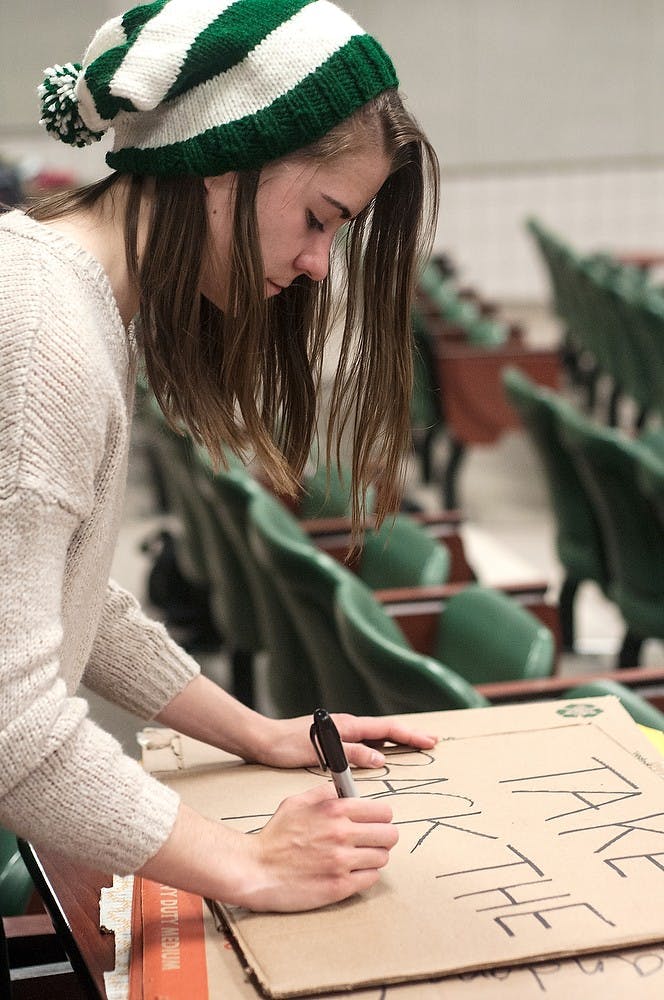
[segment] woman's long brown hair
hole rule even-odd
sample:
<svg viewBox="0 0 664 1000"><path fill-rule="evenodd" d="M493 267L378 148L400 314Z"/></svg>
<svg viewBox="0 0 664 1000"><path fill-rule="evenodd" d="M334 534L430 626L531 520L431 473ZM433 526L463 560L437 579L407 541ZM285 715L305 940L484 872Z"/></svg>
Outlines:
<svg viewBox="0 0 664 1000"><path fill-rule="evenodd" d="M295 493L316 432L322 363L331 317L331 277L317 283L302 275L277 296L266 298L255 205L259 172L243 172L236 179L228 309L223 314L198 292L208 241L205 187L200 177L149 178L114 174L93 185L42 201L28 210L35 219L46 220L92 207L119 184L127 184L124 213L125 250L130 274L140 290L139 321L148 381L168 421L176 428L184 424L194 439L207 448L214 462L223 464L226 447L245 457L253 452L277 491ZM419 263L429 249L438 210L438 165L434 151L393 90L387 91L298 156L328 159L368 142L381 142L393 169L371 205L347 226L344 251L345 323L330 404L326 453L328 463L341 460L342 439L349 434L352 442L353 529L358 532L364 515L363 500L368 484L379 478L377 518L397 509L402 488L404 465L410 446L410 398L412 386L411 302ZM149 190L151 207L145 247L138 259L138 213Z"/></svg>

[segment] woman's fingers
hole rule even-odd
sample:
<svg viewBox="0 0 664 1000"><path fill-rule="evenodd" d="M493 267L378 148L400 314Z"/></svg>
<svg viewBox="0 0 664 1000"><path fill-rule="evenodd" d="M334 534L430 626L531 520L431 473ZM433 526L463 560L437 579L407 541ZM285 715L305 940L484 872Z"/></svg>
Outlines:
<svg viewBox="0 0 664 1000"><path fill-rule="evenodd" d="M400 722L390 717L376 716L356 716L343 713L336 713L332 716L342 737L350 741L368 740L372 741L383 740L421 748L431 748L439 740L437 735L423 733L418 729Z"/></svg>
<svg viewBox="0 0 664 1000"><path fill-rule="evenodd" d="M376 768L381 767L386 763L385 755L378 749L367 746L363 743L352 743L344 742L343 746L348 762L358 768Z"/></svg>
<svg viewBox="0 0 664 1000"><path fill-rule="evenodd" d="M357 767L371 768L380 767L385 764L385 756L378 747L387 742L423 750L432 749L438 741L438 737L421 732L387 717L358 717L342 714L332 716L341 736L348 761Z"/></svg>
<svg viewBox="0 0 664 1000"><path fill-rule="evenodd" d="M364 823L361 828L355 831L355 837L354 842L356 847L375 847L379 846L388 851L392 849L397 843L399 838L397 828L391 824L380 825Z"/></svg>
<svg viewBox="0 0 664 1000"><path fill-rule="evenodd" d="M393 812L386 802L358 798L338 799L331 785L324 784L283 801L272 818L259 834L255 843L261 875L258 879L261 889L246 899L245 904L253 909L310 909L340 900L373 884L389 859L389 853L398 840L398 832L391 822Z"/></svg>

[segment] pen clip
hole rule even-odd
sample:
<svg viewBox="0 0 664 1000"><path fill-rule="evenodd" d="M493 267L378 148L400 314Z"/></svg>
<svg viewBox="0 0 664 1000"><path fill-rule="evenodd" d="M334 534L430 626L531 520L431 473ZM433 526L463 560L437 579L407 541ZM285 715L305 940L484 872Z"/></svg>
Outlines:
<svg viewBox="0 0 664 1000"><path fill-rule="evenodd" d="M310 727L310 739L314 748L322 769L326 772L328 769L328 764L323 752L323 750L318 733L318 728L315 720Z"/></svg>

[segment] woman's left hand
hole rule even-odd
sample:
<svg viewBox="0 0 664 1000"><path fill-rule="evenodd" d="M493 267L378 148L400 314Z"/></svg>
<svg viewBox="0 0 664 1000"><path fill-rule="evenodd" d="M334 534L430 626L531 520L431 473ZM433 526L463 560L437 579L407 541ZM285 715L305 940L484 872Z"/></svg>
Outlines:
<svg viewBox="0 0 664 1000"><path fill-rule="evenodd" d="M360 768L381 767L385 761L384 755L374 746L367 746L367 742L379 745L386 742L409 746L418 749L432 749L438 741L438 737L420 732L389 717L363 717L334 712L331 716L340 734L348 762ZM256 757L259 762L276 767L300 767L319 763L309 735L313 716L285 720L266 720L264 745Z"/></svg>

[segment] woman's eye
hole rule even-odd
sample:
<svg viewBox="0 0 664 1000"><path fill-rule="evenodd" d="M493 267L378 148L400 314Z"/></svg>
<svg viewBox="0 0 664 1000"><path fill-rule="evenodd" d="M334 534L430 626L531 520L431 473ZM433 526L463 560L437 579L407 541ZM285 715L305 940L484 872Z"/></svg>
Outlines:
<svg viewBox="0 0 664 1000"><path fill-rule="evenodd" d="M324 224L318 220L314 214L310 211L307 211L307 223L310 228L322 232L324 231Z"/></svg>

